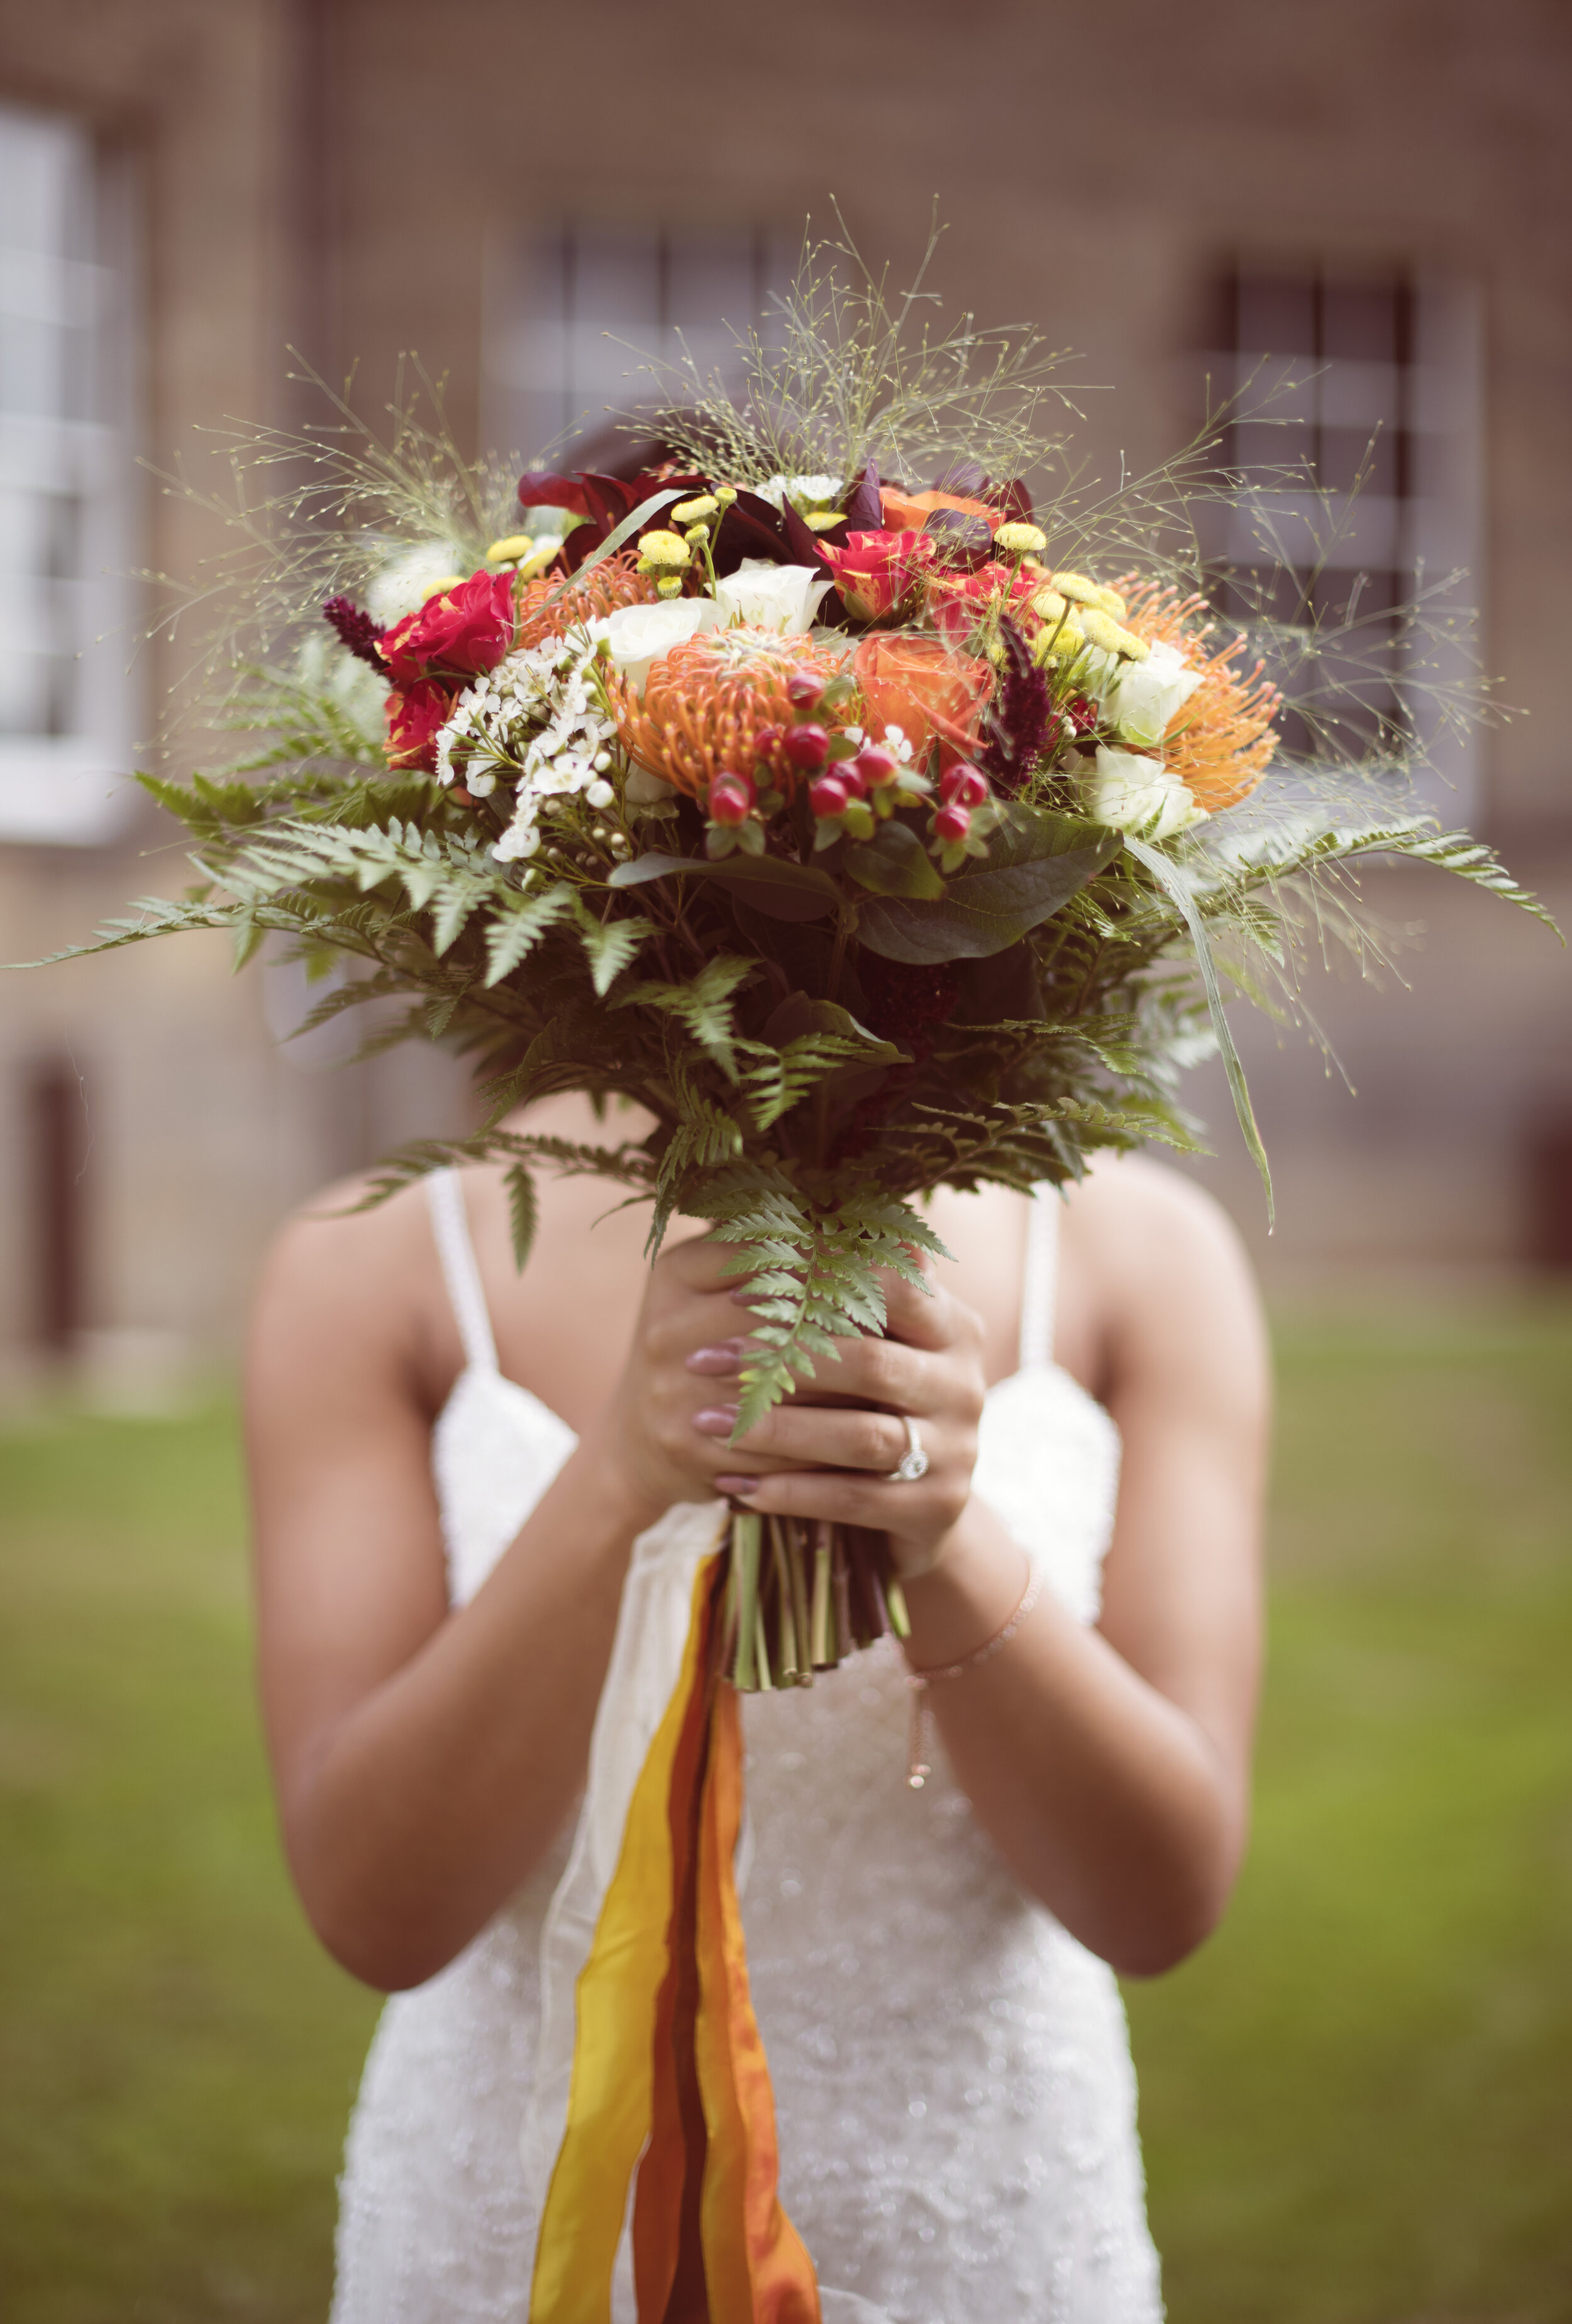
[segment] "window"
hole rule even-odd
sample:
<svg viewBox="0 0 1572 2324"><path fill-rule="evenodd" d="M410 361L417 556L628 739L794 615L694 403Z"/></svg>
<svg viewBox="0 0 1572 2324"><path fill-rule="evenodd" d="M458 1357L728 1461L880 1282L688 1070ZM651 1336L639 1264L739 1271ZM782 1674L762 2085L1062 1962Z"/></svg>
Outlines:
<svg viewBox="0 0 1572 2324"><path fill-rule="evenodd" d="M0 105L0 841L94 844L112 840L124 823L133 794L125 779L134 743L134 712L127 668L134 650L129 514L134 461L126 299L127 190L120 172L100 172L88 132L71 121Z"/></svg>
<svg viewBox="0 0 1572 2324"><path fill-rule="evenodd" d="M1244 416L1230 429L1223 458L1252 484L1229 521L1223 551L1243 586L1225 595L1223 611L1241 613L1264 595L1276 613L1292 618L1300 606L1326 621L1355 620L1361 642L1357 664L1337 672L1358 685L1363 743L1388 736L1417 739L1438 769L1432 804L1450 820L1466 820L1477 805L1474 743L1446 730L1430 689L1465 676L1467 658L1459 644L1404 635L1395 610L1422 597L1429 624L1478 602L1479 337L1475 302L1465 286L1400 272L1344 275L1327 269L1240 265L1223 279L1217 348L1209 359L1220 392L1244 395ZM1290 568L1272 576L1262 557L1265 531L1281 547ZM1290 744L1305 747L1305 723L1290 715Z"/></svg>
<svg viewBox="0 0 1572 2324"><path fill-rule="evenodd" d="M485 442L534 462L548 454L577 466L624 458L635 439L618 436L615 413L670 402L673 381L643 368L650 361L681 362L685 349L701 375L735 374L735 336L764 316L770 289L790 280L795 252L764 231L688 235L657 229L611 229L569 226L533 237L494 264L488 287L483 421Z"/></svg>

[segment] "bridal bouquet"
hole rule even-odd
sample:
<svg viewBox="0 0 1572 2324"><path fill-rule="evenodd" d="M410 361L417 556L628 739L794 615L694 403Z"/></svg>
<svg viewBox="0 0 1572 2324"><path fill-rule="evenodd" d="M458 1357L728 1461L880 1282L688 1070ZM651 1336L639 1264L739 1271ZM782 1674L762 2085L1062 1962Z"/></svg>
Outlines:
<svg viewBox="0 0 1572 2324"><path fill-rule="evenodd" d="M1285 767L1263 649L1287 671L1282 625L1220 625L1196 561L1174 554L1175 517L1220 484L1197 466L1088 511L1069 490L1031 490L1060 449L1040 424L1051 367L1025 342L970 328L917 346L871 281L857 293L811 264L782 311L784 347L750 340L751 380L738 396L696 379L666 425L665 456L635 475L527 472L506 521L497 486L402 410L391 449L348 427L309 447L316 468L259 518L241 501L254 620L292 654L245 664L228 715L270 741L227 780L148 786L197 835L203 893L104 932L111 943L192 926L232 925L244 958L269 930L284 930L315 967L353 961L313 1017L371 1002L399 1010L375 1036L442 1038L475 1056L490 1118L480 1134L398 1157L382 1184L462 1156L506 1159L521 1264L531 1239L532 1164L600 1173L652 1199L652 1249L676 1211L717 1223L756 1296L738 1434L854 1333L882 1328L881 1269L910 1276L936 1239L910 1198L940 1185L1063 1183L1099 1148L1193 1141L1174 1101L1177 1070L1215 1043L1225 1058L1244 1136L1266 1170L1222 1003L1291 954L1301 889L1325 927L1329 872L1368 852L1419 855L1515 894L1484 849L1392 802L1392 737L1363 789L1324 704L1316 762ZM905 1615L870 1541L736 1514L726 1658L740 1687L800 1682ZM577 1149L511 1126L518 1108L567 1087L637 1101L657 1126L639 1141ZM301 444L260 435L240 448L251 465L299 461Z"/></svg>
<svg viewBox="0 0 1572 2324"><path fill-rule="evenodd" d="M227 775L147 786L193 833L199 889L101 931L100 945L191 927L231 927L241 962L278 930L327 982L312 1019L369 1005L377 1045L409 1036L452 1043L476 1061L487 1118L475 1136L417 1146L385 1166L379 1192L454 1159L501 1157L523 1262L538 1166L597 1174L652 1203L652 1249L676 1213L715 1222L754 1300L737 1433L883 1315L881 1271L912 1277L938 1241L913 1201L940 1185L1066 1183L1097 1148L1195 1142L1176 1095L1181 1068L1220 1049L1245 1139L1266 1169L1223 1003L1231 995L1291 1008L1299 933L1363 941L1346 868L1365 854L1417 856L1529 902L1484 848L1414 807L1403 780L1413 737L1364 715L1360 628L1219 620L1197 544L1196 503L1231 493L1209 435L1176 466L1100 500L1067 473L1051 364L1030 337L927 329L821 252L746 358L741 388L689 377L630 473L475 470L402 405L385 446L341 406L335 428L307 440L259 434L236 447L244 481L273 464L283 489L238 496L244 613L225 715L264 740ZM578 2038L531 2314L579 2313L574 2286L607 2277L639 2150L641 2312L661 2313L686 2172L734 2176L705 2230L710 2278L754 2287L734 2313L812 2316L811 2273L773 2199L773 2153L729 1870L740 1790L735 1688L801 1683L905 1617L877 1538L735 1513L672 1630L686 1657L662 1671L610 1826L625 1833L617 1869L575 1907ZM564 1089L637 1103L654 1128L613 1147L568 1145L516 1123L531 1101ZM671 2056L704 2081L707 2151L684 2156ZM1427 686L1427 620L1412 609L1393 641L1409 700ZM634 1699L620 1633L601 1718ZM1309 747L1290 759L1278 720L1286 686ZM632 1584L624 1615L660 1629Z"/></svg>

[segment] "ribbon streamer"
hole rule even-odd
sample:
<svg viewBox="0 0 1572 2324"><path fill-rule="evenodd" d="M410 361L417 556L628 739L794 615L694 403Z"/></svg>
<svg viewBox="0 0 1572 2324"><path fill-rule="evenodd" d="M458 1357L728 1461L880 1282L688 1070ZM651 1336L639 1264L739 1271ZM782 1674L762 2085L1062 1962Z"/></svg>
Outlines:
<svg viewBox="0 0 1572 2324"><path fill-rule="evenodd" d="M821 2324L813 2263L780 2204L772 2089L751 1999L735 1868L742 1812L742 1738L736 1694L719 1674L726 1648L723 1559L694 1553L697 1517L714 1544L714 1512L677 1511L637 1545L591 1752L590 1780L572 1855L541 1940L554 1987L542 1999L542 2076L525 2132L525 2158L537 2166L561 2075L550 2052L561 2046L560 1981L589 1897L601 1891L594 1930L577 1975L565 2112L537 2239L529 2324L609 2324L612 2280L635 2167L633 2255L640 2324ZM686 1626L675 1682L652 1723L652 1687L670 1666L675 1591L687 1582ZM604 1869L611 1819L627 1802L614 1869ZM629 1720L649 1743L630 1783Z"/></svg>

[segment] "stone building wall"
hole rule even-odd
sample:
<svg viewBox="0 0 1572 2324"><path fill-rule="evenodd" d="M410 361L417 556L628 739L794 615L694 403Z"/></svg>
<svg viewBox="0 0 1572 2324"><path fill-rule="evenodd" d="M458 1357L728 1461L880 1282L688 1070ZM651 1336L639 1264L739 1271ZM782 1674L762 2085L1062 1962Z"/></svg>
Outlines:
<svg viewBox="0 0 1572 2324"><path fill-rule="evenodd" d="M1479 286L1484 313L1486 650L1505 699L1529 711L1486 741L1483 819L1525 879L1565 896L1572 873L1572 811L1564 750L1572 469L1564 424L1572 354L1572 238L1561 135L1572 78L1572 18L1552 0L1510 0L1485 13L1452 0L1318 0L1291 11L1221 0L1201 12L1111 0L1094 14L1049 0L983 0L964 13L924 0L802 0L788 14L595 0L556 10L504 0L0 0L0 99L75 111L136 157L144 198L143 438L156 465L227 414L294 417L286 340L332 376L359 360L359 395L375 405L407 348L447 374L449 413L470 440L479 429L487 291L522 235L558 222L798 233L805 212L828 226L832 192L864 250L905 266L919 250L934 195L949 223L934 280L988 318L1031 318L1078 357L1090 456L1105 475L1161 456L1196 424L1209 286L1236 257L1429 268ZM215 1348L230 1343L256 1249L283 1206L375 1146L462 1107L455 1077L417 1059L334 1078L280 1060L254 979L230 982L221 945L204 940L5 981L0 1006L0 1344L26 1341L32 1264L20 1090L32 1058L67 1050L84 1065L94 1137L82 1189L90 1259L87 1322L100 1328L163 1327ZM1338 982L1317 999L1361 1096L1339 1095L1301 1045L1249 1032L1261 1112L1279 1165L1280 1222L1268 1262L1286 1277L1329 1265L1512 1260L1525 1249L1528 1144L1572 1111L1567 965L1553 940L1487 899L1403 870L1377 878L1382 909L1437 931L1404 995ZM0 847L0 950L12 958L58 946L132 892L169 883L168 827L148 808L123 845L97 851ZM148 566L186 573L212 541L200 516L148 485L142 508ZM1220 1120L1216 1183L1258 1235L1259 1213ZM155 695L179 674L168 651L151 665Z"/></svg>

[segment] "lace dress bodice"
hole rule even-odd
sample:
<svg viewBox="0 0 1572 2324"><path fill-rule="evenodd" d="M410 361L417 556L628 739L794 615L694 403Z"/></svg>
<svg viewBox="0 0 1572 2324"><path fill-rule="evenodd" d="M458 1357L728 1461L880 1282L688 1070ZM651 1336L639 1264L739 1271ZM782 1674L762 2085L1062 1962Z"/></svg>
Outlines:
<svg viewBox="0 0 1572 2324"><path fill-rule="evenodd" d="M739 1869L753 1997L774 2083L783 2203L818 2267L826 2324L1155 2324L1161 2315L1156 2257L1147 2230L1126 2024L1113 1973L1015 1885L955 1783L937 1738L929 1783L918 1792L905 1783L908 1695L900 1650L888 1639L801 1689L744 1698L749 1829ZM528 1882L461 1956L423 1987L391 1999L376 2031L350 2129L341 2196L333 2324L524 2324L539 2200L520 2153L540 2032L541 1926L569 1855L570 1828ZM1095 1620L1117 1483L1119 1439L1108 1415L1050 1360L1058 1204L1050 1195L1033 1205L1019 1370L989 1393L975 1480L1063 1602L1083 1623ZM575 1445L571 1431L537 1398L500 1374L456 1176L430 1179L434 1226L468 1360L434 1430L433 1462L455 1604L472 1597ZM619 2324L634 2314L624 2270L613 2305Z"/></svg>

